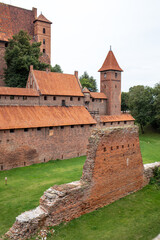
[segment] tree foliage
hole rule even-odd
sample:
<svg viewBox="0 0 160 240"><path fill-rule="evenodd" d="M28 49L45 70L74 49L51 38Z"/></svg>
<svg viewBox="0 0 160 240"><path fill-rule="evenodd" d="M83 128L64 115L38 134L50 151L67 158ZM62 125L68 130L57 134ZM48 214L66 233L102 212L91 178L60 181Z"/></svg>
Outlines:
<svg viewBox="0 0 160 240"><path fill-rule="evenodd" d="M127 92L122 92L121 95L121 111L125 112L129 110L128 103L129 97L129 93Z"/></svg>
<svg viewBox="0 0 160 240"><path fill-rule="evenodd" d="M157 129L160 130L160 83L158 83L153 90L154 103L153 104L153 117L152 126Z"/></svg>
<svg viewBox="0 0 160 240"><path fill-rule="evenodd" d="M54 72L63 73L62 69L61 69L60 65L56 64L53 68L51 65L51 72Z"/></svg>
<svg viewBox="0 0 160 240"><path fill-rule="evenodd" d="M145 87L140 85L132 87L129 90L129 100L128 102L129 108L133 117L134 117L137 123L140 124L141 130L143 134L144 132L144 128L147 124L152 122L153 117L152 112L153 114L153 104L154 100L153 95L153 89L149 87Z"/></svg>
<svg viewBox="0 0 160 240"><path fill-rule="evenodd" d="M91 76L89 76L87 72L84 72L84 73L79 79L83 88L86 87L89 91L93 92L97 92L97 87L96 80Z"/></svg>
<svg viewBox="0 0 160 240"><path fill-rule="evenodd" d="M40 47L41 43L39 42L34 42L32 43L30 42L31 38L28 34L27 32L21 30L18 34L14 35L12 39L9 40L9 43L7 49L6 47L5 55L5 59L7 67L5 70L5 80L4 80L7 86L12 87L25 87L26 85L27 80L29 72L30 65L33 65L34 69L41 70L45 70L48 65L39 61L39 57L41 56Z"/></svg>

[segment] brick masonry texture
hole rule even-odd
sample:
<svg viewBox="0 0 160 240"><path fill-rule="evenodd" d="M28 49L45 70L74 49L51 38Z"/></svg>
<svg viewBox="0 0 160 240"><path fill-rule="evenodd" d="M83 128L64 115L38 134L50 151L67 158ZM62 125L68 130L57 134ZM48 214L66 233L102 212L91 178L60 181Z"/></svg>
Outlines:
<svg viewBox="0 0 160 240"><path fill-rule="evenodd" d="M148 182L144 174L144 169L140 150L138 132L137 127L133 127L119 128L113 128L97 129L93 130L91 137L89 139L87 154L87 159L84 165L81 179L78 181L49 188L40 199L40 204L36 209L23 213L16 218L16 222L14 224L6 234L6 236L12 239L25 239L36 233L42 226L53 226L65 221L69 221L80 216L81 215L99 208L140 189Z"/></svg>
<svg viewBox="0 0 160 240"><path fill-rule="evenodd" d="M5 52L5 43L8 42L8 39L12 38L13 35L18 34L19 31L22 30L26 31L31 37L33 42L34 41L39 41L42 43L40 47L42 53L44 48L45 49L45 53L39 59L43 62L49 63L50 65L51 53L51 22L35 21L33 20L37 19L37 10L36 8L32 8L32 10L29 10L17 7L2 3L0 3L0 24L1 22L0 29L0 86L5 86L3 79L4 79L3 74L4 76L3 69L5 66L4 56ZM43 33L43 28L45 28L45 33Z"/></svg>
<svg viewBox="0 0 160 240"><path fill-rule="evenodd" d="M57 127L53 127L53 129L47 128L40 128L40 130L36 128L29 128L25 133L25 129L18 129L13 132L9 130L0 131L0 170L5 170L13 168L26 166L37 163L46 162L52 159L54 160L59 159L64 159L76 157L86 155L86 147L88 142L88 138L92 129L94 125L79 125L72 128L72 126Z"/></svg>

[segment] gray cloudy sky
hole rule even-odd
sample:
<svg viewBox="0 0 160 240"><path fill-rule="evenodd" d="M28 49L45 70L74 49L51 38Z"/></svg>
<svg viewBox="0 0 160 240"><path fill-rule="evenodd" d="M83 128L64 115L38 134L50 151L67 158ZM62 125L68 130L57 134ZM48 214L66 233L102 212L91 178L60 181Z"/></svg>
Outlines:
<svg viewBox="0 0 160 240"><path fill-rule="evenodd" d="M160 0L74 0L29 0L25 1L19 0L1 0L1 2L29 9L33 7L37 7L38 13L42 12L49 20L53 22L52 27L52 65L59 64L65 73L72 73L78 69L80 77L85 70L96 79L99 87L99 75L98 70L101 66L109 50L110 45L112 45L112 49L120 66L124 71L122 74L122 91L127 91L131 86L138 85L144 85L153 86L160 81L160 76L159 72L160 66Z"/></svg>

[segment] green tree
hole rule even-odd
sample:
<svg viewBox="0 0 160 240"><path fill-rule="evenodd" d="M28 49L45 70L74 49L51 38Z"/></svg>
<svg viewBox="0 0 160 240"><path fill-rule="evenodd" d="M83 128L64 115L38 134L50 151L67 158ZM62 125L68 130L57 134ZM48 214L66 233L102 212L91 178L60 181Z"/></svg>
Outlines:
<svg viewBox="0 0 160 240"><path fill-rule="evenodd" d="M154 99L154 103L153 104L154 110L153 117L152 126L157 129L160 130L160 83L156 84L156 85L153 90Z"/></svg>
<svg viewBox="0 0 160 240"><path fill-rule="evenodd" d="M97 92L97 86L96 81L92 76L90 77L87 72L84 72L84 73L79 79L83 88L86 87L89 91L93 92Z"/></svg>
<svg viewBox="0 0 160 240"><path fill-rule="evenodd" d="M51 72L54 72L63 73L62 69L61 69L60 65L56 64L53 68L51 65Z"/></svg>
<svg viewBox="0 0 160 240"><path fill-rule="evenodd" d="M27 32L21 30L18 34L14 35L12 39L9 39L9 43L7 49L6 47L5 55L5 59L7 67L5 70L5 80L4 80L7 86L12 87L25 87L26 85L27 80L29 72L30 65L33 65L34 69L40 70L44 70L50 65L40 62L39 59L40 55L41 57L40 47L41 43L39 42L34 42L32 43L30 42L31 38L28 34Z"/></svg>
<svg viewBox="0 0 160 240"><path fill-rule="evenodd" d="M132 87L129 90L129 99L128 103L131 113L135 119L136 122L140 125L142 133L144 133L144 127L148 124L152 122L153 114L153 89L149 87L145 87L140 85Z"/></svg>
<svg viewBox="0 0 160 240"><path fill-rule="evenodd" d="M129 93L127 92L122 92L121 95L121 109L124 113L125 112L129 110L128 103L129 97Z"/></svg>

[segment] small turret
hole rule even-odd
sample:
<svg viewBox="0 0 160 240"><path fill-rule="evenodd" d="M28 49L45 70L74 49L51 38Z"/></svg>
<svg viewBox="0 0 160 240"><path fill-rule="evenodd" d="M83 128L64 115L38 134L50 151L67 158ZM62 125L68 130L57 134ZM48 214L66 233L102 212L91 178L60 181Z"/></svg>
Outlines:
<svg viewBox="0 0 160 240"><path fill-rule="evenodd" d="M47 63L50 64L51 60L51 26L52 22L50 22L47 18L46 19L42 13L41 13L38 18L37 17L34 21L34 36L36 41L41 42L41 46L40 47L41 51L43 54L41 58L43 59L41 60Z"/></svg>
<svg viewBox="0 0 160 240"><path fill-rule="evenodd" d="M107 103L107 114L110 115L117 115L121 114L121 72L123 71L120 67L111 49L110 50L102 66L99 70L100 74L100 91L104 93L107 97L108 98Z"/></svg>

